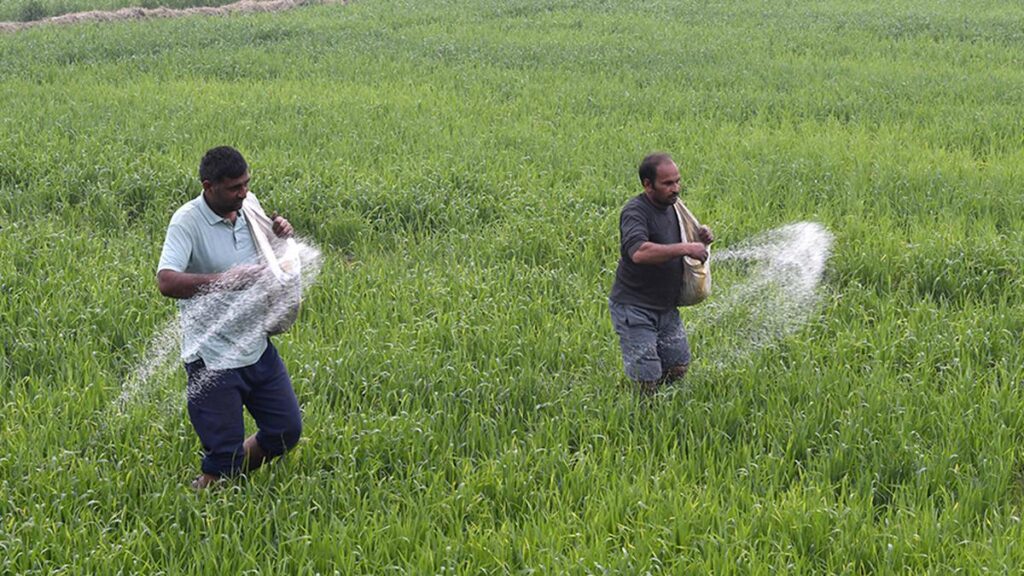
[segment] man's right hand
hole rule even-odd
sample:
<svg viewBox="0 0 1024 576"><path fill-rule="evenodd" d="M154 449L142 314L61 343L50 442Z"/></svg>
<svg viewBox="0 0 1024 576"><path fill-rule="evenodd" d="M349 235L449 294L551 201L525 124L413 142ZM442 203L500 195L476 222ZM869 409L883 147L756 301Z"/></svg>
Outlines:
<svg viewBox="0 0 1024 576"><path fill-rule="evenodd" d="M238 290L246 288L257 281L265 268L265 265L255 265L251 264L238 266L222 273L201 274L180 272L164 268L157 273L158 290L165 296L178 299L187 299L207 290Z"/></svg>
<svg viewBox="0 0 1024 576"><path fill-rule="evenodd" d="M219 282L225 289L243 289L255 283L266 269L266 266L261 264L248 264L236 266L232 268L221 275Z"/></svg>
<svg viewBox="0 0 1024 576"><path fill-rule="evenodd" d="M691 242L683 245L683 255L693 258L701 262L705 262L709 257L708 246L701 242Z"/></svg>

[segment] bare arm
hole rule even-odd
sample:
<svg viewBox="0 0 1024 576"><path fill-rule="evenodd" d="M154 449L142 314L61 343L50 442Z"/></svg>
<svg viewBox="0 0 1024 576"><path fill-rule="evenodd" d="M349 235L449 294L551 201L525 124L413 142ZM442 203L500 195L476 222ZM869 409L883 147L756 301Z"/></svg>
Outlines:
<svg viewBox="0 0 1024 576"><path fill-rule="evenodd" d="M641 244L633 254L632 259L634 263L644 265L658 265L680 256L687 256L702 262L706 261L709 255L707 247L715 240L710 228L702 225L697 232L699 242L669 244L665 245L648 242Z"/></svg>
<svg viewBox="0 0 1024 576"><path fill-rule="evenodd" d="M178 299L185 299L190 298L201 292L214 288L233 289L240 289L253 283L264 269L263 265L247 265L235 267L223 273L203 274L180 272L168 269L160 270L157 275L158 288L161 294L167 297Z"/></svg>
<svg viewBox="0 0 1024 576"><path fill-rule="evenodd" d="M658 265L681 256L688 256L703 262L707 259L708 253L706 245L700 242L668 244L659 244L651 242L643 242L632 255L632 261L637 264L644 265Z"/></svg>

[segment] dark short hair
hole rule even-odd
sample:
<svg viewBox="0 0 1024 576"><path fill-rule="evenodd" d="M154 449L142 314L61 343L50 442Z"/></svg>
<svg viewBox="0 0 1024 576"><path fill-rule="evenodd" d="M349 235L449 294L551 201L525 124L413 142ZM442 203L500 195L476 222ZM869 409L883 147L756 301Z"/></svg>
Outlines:
<svg viewBox="0 0 1024 576"><path fill-rule="evenodd" d="M200 181L217 182L227 178L237 178L243 175L248 169L247 163L239 151L229 146L220 146L208 150L203 157L199 166L199 173Z"/></svg>
<svg viewBox="0 0 1024 576"><path fill-rule="evenodd" d="M661 152L648 154L641 162L638 169L638 174L642 185L647 180L654 182L657 175L657 167L664 163L673 161L669 154Z"/></svg>

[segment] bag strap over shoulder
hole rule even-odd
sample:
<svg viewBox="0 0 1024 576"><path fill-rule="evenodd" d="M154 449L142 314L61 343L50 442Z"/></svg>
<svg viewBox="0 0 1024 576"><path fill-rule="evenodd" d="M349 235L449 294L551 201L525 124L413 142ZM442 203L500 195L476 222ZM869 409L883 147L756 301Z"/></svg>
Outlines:
<svg viewBox="0 0 1024 576"><path fill-rule="evenodd" d="M279 263L270 238L273 238L273 223L254 199L247 197L243 202L242 209L248 226L259 253L277 279L281 279L286 276Z"/></svg>
<svg viewBox="0 0 1024 576"><path fill-rule="evenodd" d="M677 200L673 206L676 211L681 233L681 242L690 242L690 238L695 237L696 233L700 226L699 222L696 218L680 200Z"/></svg>

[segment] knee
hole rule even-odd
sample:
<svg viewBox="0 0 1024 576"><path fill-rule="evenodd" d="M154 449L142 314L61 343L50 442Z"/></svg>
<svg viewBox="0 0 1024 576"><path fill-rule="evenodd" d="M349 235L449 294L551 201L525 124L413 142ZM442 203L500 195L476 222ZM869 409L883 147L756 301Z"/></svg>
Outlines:
<svg viewBox="0 0 1024 576"><path fill-rule="evenodd" d="M259 443L261 447L266 453L268 457L276 457L292 449L299 441L302 431L302 426L301 421L296 421L278 431L271 433L260 432L259 437Z"/></svg>
<svg viewBox="0 0 1024 576"><path fill-rule="evenodd" d="M625 370L628 377L633 380L639 382L655 382L661 379L663 375L660 360L653 348L641 351L630 357L624 357Z"/></svg>

